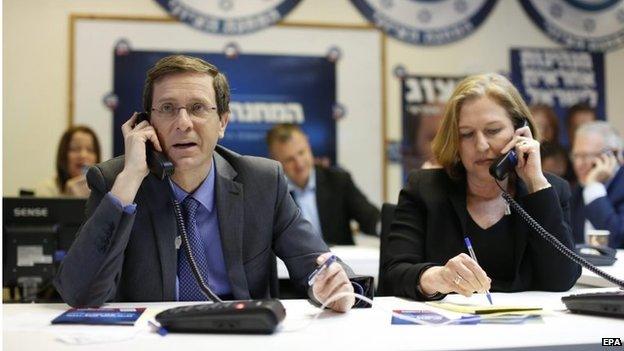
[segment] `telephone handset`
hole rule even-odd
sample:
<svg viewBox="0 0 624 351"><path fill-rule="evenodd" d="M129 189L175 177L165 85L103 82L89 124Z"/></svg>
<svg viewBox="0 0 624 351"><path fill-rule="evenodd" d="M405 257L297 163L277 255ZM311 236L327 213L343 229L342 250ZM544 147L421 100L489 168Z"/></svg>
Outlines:
<svg viewBox="0 0 624 351"><path fill-rule="evenodd" d="M616 150L606 149L601 152L608 155L609 153L613 155L619 163L620 160L619 154L622 153ZM592 168L596 167L597 163L595 162L592 163Z"/></svg>
<svg viewBox="0 0 624 351"><path fill-rule="evenodd" d="M148 141L146 144L146 154L148 167L151 173L152 173L161 180L164 180L166 176L171 176L174 172L174 166L172 162L168 159L164 153L156 151L153 146L151 142ZM147 112L140 112L137 117L137 124L145 120L149 121L149 116Z"/></svg>
<svg viewBox="0 0 624 351"><path fill-rule="evenodd" d="M518 162L517 155L513 147L510 151L494 160L489 169L489 173L495 178L500 181L504 180L510 172L514 169ZM514 129L519 129L529 125L526 118L522 118L522 125L516 125Z"/></svg>

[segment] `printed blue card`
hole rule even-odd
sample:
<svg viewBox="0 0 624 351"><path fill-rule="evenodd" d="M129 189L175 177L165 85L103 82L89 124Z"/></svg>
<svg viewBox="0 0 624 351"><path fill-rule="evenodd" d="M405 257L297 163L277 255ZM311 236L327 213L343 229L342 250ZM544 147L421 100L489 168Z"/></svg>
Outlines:
<svg viewBox="0 0 624 351"><path fill-rule="evenodd" d="M133 325L140 316L144 312L145 308L73 308L68 310L50 322L53 324L77 324L100 325Z"/></svg>
<svg viewBox="0 0 624 351"><path fill-rule="evenodd" d="M432 311L422 310L394 310L395 313L419 320L427 323L434 324L438 324L446 322L450 319ZM401 319L393 315L392 317L391 324L396 325L402 325L417 324L412 321Z"/></svg>

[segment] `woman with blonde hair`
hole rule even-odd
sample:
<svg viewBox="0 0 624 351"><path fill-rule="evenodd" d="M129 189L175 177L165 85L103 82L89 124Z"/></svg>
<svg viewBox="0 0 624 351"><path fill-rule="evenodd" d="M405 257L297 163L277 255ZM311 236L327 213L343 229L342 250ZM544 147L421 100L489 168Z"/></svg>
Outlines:
<svg viewBox="0 0 624 351"><path fill-rule="evenodd" d="M566 258L530 228L516 213L512 213L501 195L503 189L512 195L530 215L567 247L573 248L569 222L569 188L566 182L556 176L542 172L538 136L529 109L514 86L503 76L496 74L483 74L466 78L456 88L447 105L440 130L433 142L433 154L444 169L418 170L411 173L407 186L401 191L382 262L385 273L384 285L390 294L420 299L438 299L451 292L469 296L475 292L539 290L560 291L569 289L580 275L580 267ZM497 184L488 169L495 159L513 149L517 154L518 163L514 172ZM469 257L464 237L469 237L479 262Z"/></svg>

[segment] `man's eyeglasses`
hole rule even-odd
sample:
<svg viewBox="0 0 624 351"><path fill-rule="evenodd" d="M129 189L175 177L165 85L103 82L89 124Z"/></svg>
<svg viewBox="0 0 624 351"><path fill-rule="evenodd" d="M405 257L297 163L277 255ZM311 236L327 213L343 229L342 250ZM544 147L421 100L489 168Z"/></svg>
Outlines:
<svg viewBox="0 0 624 351"><path fill-rule="evenodd" d="M177 117L181 109L186 109L187 113L195 117L200 118L207 118L211 116L217 109L217 107L211 106L201 103L196 102L183 106L176 106L171 103L164 103L156 108L152 108L152 111L156 112L160 116L164 118L172 119Z"/></svg>
<svg viewBox="0 0 624 351"><path fill-rule="evenodd" d="M605 149L599 152L589 153L577 152L579 153L572 153L571 152L570 157L573 162L578 162L591 161L599 157L604 154L608 154L611 153L615 156L617 157L617 152L613 150L609 149Z"/></svg>

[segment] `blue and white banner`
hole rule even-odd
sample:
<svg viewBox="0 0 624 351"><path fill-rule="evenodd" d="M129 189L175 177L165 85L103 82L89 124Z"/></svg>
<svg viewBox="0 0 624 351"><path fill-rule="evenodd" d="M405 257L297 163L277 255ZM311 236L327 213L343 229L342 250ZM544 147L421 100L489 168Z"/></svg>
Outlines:
<svg viewBox="0 0 624 351"><path fill-rule="evenodd" d="M521 0L522 7L541 30L554 40L572 49L592 51L605 51L619 47L624 43L624 1L620 0Z"/></svg>
<svg viewBox="0 0 624 351"><path fill-rule="evenodd" d="M528 48L511 49L511 79L529 105L541 103L552 106L560 119L561 134L563 146L568 144L564 118L568 108L575 104L583 102L587 103L596 110L596 114L599 119L604 119L605 113L605 95L604 62L603 54L583 51L576 51L556 49Z"/></svg>
<svg viewBox="0 0 624 351"><path fill-rule="evenodd" d="M206 32L230 35L236 35L254 32L274 24L282 19L301 1L298 0L174 0L156 0L156 2L175 18L195 28Z"/></svg>
<svg viewBox="0 0 624 351"><path fill-rule="evenodd" d="M431 143L437 132L445 110L445 105L452 94L456 86L464 77L460 76L405 75L401 80L403 120L401 151L401 162L403 166L404 181L411 170L421 168L424 163L432 160Z"/></svg>
<svg viewBox="0 0 624 351"><path fill-rule="evenodd" d="M475 31L484 21L496 4L496 0L363 0L351 0L352 4L373 24L395 38L409 43L421 45L440 45L450 43L462 39Z"/></svg>
<svg viewBox="0 0 624 351"><path fill-rule="evenodd" d="M264 140L267 132L275 123L297 123L307 133L315 156L321 158L327 158L333 165L336 160L336 131L334 115L336 103L336 71L335 62L325 57L240 54L234 58L229 58L223 53L189 53L215 65L227 76L231 87L230 120L225 133L225 137L220 144L242 154L268 157L268 150ZM114 70L114 92L112 100L116 100L114 111L114 155L123 154L123 139L119 127L136 111L141 111L143 85L146 71L160 59L173 53L168 52L130 51L121 55L115 55Z"/></svg>

